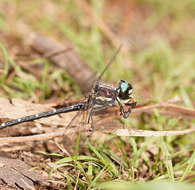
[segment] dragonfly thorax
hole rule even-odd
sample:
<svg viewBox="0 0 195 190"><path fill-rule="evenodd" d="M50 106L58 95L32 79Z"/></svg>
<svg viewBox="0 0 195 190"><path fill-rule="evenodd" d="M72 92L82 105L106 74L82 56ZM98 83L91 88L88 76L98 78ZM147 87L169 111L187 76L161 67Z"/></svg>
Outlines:
<svg viewBox="0 0 195 190"><path fill-rule="evenodd" d="M132 85L127 82L128 81L121 80L119 83L118 87L116 89L113 85L101 82L100 81L95 85L93 93L95 94L96 99L97 103L99 101L110 102L113 104L117 104L117 101L121 101L120 102L125 104L129 102L130 99L132 99L131 94L132 96L133 89Z"/></svg>
<svg viewBox="0 0 195 190"><path fill-rule="evenodd" d="M103 97L101 98L105 97L103 98L113 99L117 96L117 92L115 88L110 84L105 83L101 82L99 82L95 87L94 92L96 95L96 97Z"/></svg>

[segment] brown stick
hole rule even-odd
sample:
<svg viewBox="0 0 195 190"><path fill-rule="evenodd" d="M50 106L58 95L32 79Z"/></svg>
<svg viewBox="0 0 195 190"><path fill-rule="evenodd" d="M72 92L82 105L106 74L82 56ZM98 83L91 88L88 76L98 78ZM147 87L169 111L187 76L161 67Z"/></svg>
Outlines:
<svg viewBox="0 0 195 190"><path fill-rule="evenodd" d="M28 136L12 137L6 137L0 138L0 143L16 143L21 142L38 141L43 141L56 138L56 137L60 137L73 134L78 132L82 132L87 130L86 128L81 130L77 129L78 130L72 129L64 130L48 133L36 135Z"/></svg>
<svg viewBox="0 0 195 190"><path fill-rule="evenodd" d="M43 141L60 137L73 134L73 133L80 132L88 131L90 129L84 128L82 130L76 129L77 130L73 129L63 130L55 132L48 133L37 135L28 136L14 137L6 137L0 138L0 143L12 143L36 141ZM144 130L140 130L124 127L123 128L117 129L112 132L112 134L115 134L119 136L137 136L141 137L156 136L165 136L178 135L182 135L190 133L195 131L195 127L190 128L185 130L169 131L158 131Z"/></svg>
<svg viewBox="0 0 195 190"><path fill-rule="evenodd" d="M176 105L172 104L175 103L179 101L178 99L170 99L172 100L168 100L168 101L156 104L140 106L138 105L136 108L132 109L132 114L129 116L135 115L135 116L145 112L150 113L155 109L157 108L161 108L166 110L170 112L163 112L166 114L170 115L170 113L173 113L174 116L179 116L191 118L195 118L195 109L192 109L181 106ZM118 107L111 107L113 108L108 108L106 111L107 115L109 113L116 113L120 110L119 109ZM102 114L104 113L100 113L98 114Z"/></svg>
<svg viewBox="0 0 195 190"><path fill-rule="evenodd" d="M64 45L47 37L34 33L34 36L32 41L31 42L31 46L40 53L46 55L52 55L54 52L54 55L49 57L50 60L59 66L65 69L74 79L78 84L83 91L84 92L88 92L90 88L91 90L91 85L96 75L89 66L80 59L79 55L75 52L73 48L71 50L63 52L64 49L70 48L70 44ZM58 51L63 53L59 54L56 54Z"/></svg>

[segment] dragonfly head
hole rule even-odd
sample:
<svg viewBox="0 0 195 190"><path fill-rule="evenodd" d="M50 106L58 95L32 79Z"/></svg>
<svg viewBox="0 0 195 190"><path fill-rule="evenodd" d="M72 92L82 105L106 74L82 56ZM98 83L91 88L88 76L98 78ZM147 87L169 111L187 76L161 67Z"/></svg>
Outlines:
<svg viewBox="0 0 195 190"><path fill-rule="evenodd" d="M121 80L119 83L117 90L118 94L118 96L120 103L122 103L123 107L122 105L120 113L123 117L123 118L127 118L131 112L131 109L136 107L136 100L132 97L133 89L132 85L127 82L128 81Z"/></svg>
<svg viewBox="0 0 195 190"><path fill-rule="evenodd" d="M126 81L125 80L121 80L119 83L117 90L118 92L118 97L123 100L127 100L130 99L133 92L133 88L131 84L130 84Z"/></svg>

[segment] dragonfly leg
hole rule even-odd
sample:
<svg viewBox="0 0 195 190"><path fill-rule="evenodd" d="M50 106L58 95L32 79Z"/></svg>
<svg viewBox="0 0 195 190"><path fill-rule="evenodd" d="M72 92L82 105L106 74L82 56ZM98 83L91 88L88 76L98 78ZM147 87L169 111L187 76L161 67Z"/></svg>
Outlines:
<svg viewBox="0 0 195 190"><path fill-rule="evenodd" d="M123 105L122 107L121 105L120 110L120 115L124 116L122 117L126 119L127 118L128 118L131 112L131 108L128 107L128 109L126 112Z"/></svg>
<svg viewBox="0 0 195 190"><path fill-rule="evenodd" d="M90 132L93 132L94 130L94 121L92 115L90 119L91 121L91 125L89 129Z"/></svg>
<svg viewBox="0 0 195 190"><path fill-rule="evenodd" d="M127 112L125 108L127 107L121 103L119 99L116 99L120 107L120 115L124 116L122 117L126 119L127 118L128 118L131 112L131 107L128 106Z"/></svg>

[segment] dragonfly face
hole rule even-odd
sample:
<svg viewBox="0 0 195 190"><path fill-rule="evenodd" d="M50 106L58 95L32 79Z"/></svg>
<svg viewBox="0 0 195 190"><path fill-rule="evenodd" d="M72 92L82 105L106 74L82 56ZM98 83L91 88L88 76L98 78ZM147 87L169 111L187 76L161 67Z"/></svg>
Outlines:
<svg viewBox="0 0 195 190"><path fill-rule="evenodd" d="M133 92L133 88L132 85L127 82L128 81L121 80L119 83L118 88L116 89L118 93L118 98L123 101L125 102L125 101L130 99Z"/></svg>

